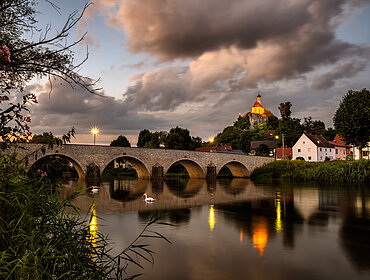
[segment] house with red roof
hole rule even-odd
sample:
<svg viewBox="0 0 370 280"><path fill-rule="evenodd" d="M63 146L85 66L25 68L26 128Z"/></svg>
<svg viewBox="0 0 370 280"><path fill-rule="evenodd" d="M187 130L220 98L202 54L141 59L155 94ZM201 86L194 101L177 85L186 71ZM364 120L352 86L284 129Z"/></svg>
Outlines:
<svg viewBox="0 0 370 280"><path fill-rule="evenodd" d="M343 140L343 138L339 135L337 133L333 141L329 141L329 143L333 145L335 148L335 158L339 160L346 160L347 156L353 155L352 154L351 150L352 146L351 145L347 145Z"/></svg>
<svg viewBox="0 0 370 280"><path fill-rule="evenodd" d="M305 133L303 133L293 147L293 159L302 158L306 161L324 161L327 157L330 161L335 159L335 147L321 135L316 135Z"/></svg>

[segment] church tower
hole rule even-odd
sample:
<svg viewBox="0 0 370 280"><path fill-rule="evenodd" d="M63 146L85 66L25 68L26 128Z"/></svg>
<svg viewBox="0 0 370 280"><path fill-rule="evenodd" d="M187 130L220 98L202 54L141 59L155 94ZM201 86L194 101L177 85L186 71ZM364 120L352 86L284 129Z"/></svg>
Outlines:
<svg viewBox="0 0 370 280"><path fill-rule="evenodd" d="M259 93L257 96L257 100L252 107L251 110L252 113L255 114L263 115L265 112L265 110L263 106L262 107L261 96Z"/></svg>

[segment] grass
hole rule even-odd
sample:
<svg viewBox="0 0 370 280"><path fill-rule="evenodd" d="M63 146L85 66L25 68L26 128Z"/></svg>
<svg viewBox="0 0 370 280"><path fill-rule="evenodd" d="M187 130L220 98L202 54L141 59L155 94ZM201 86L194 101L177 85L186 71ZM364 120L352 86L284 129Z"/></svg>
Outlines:
<svg viewBox="0 0 370 280"><path fill-rule="evenodd" d="M0 279L77 279L133 279L139 275L128 276L125 270L130 263L141 267L140 260L154 262L153 254L148 243L148 238L157 238L167 240L164 236L150 229L153 224L158 222L159 218L153 215L142 231L132 243L118 255L111 256L108 246L108 239L100 233L91 229L89 225L96 217L93 207L87 216L82 216L78 208L73 205L73 198L62 200L58 199L59 189L57 185L47 186L45 177L30 178L23 175L25 170L15 156L0 155ZM83 189L74 193L74 197L79 196Z"/></svg>
<svg viewBox="0 0 370 280"><path fill-rule="evenodd" d="M308 162L297 160L290 161L288 160L282 160L280 161L274 161L254 170L251 176L253 180L275 180L298 181L336 182L342 182L365 183L370 182L370 160L350 161L315 162Z"/></svg>

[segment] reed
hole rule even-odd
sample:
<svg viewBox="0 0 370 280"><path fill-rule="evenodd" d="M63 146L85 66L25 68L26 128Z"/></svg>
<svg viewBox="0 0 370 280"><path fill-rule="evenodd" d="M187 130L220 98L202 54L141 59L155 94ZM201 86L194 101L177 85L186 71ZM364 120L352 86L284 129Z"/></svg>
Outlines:
<svg viewBox="0 0 370 280"><path fill-rule="evenodd" d="M131 244L119 254L114 256L110 254L109 246L109 240L99 232L91 231L89 225L94 217L94 211L90 211L89 215L83 216L79 210L73 204L73 199L62 200L58 199L59 186L46 186L46 177L30 178L23 175L24 171L15 158L0 154L0 279L132 279L139 275L128 276L125 270L130 263L141 267L140 260L154 262L153 253L147 243L148 238L159 238L168 241L164 236L150 229L150 226L158 221L159 217L153 216L143 230ZM81 190L73 195L80 196Z"/></svg>
<svg viewBox="0 0 370 280"><path fill-rule="evenodd" d="M280 180L295 181L340 182L344 182L365 183L370 182L370 160L348 161L316 162L308 162L297 160L289 161L291 160L281 160L272 162L256 169L252 172L251 176L253 180Z"/></svg>

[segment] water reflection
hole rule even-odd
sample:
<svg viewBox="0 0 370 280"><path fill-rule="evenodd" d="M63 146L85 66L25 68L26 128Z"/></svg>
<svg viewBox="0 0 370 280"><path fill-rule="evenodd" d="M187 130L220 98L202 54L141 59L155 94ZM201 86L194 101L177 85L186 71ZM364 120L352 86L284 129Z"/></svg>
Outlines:
<svg viewBox="0 0 370 280"><path fill-rule="evenodd" d="M215 224L215 220L214 205L210 205L209 212L209 219L208 219L210 230L213 231Z"/></svg>
<svg viewBox="0 0 370 280"><path fill-rule="evenodd" d="M129 226L133 227L141 225L149 219L154 210L158 210L163 221L176 225L170 229L163 227L160 232L174 241L171 249L160 248L163 261L159 260L162 272L158 270L147 279L173 279L166 274L166 266L174 262L185 264L179 271L184 273L194 268L192 264L198 260L197 267L201 266L210 274L205 278L214 279L231 279L237 265L242 266L245 260L251 264L248 269L263 279L275 278L269 271L275 269L287 270L281 275L291 275L295 279L311 277L318 279L317 274L324 270L327 277L320 278L353 279L367 279L370 275L370 195L366 188L341 187L291 184L287 185L257 185L247 179L214 181L200 180L185 180L178 182L174 180L146 181L139 180L104 182L100 185L99 192L91 197L77 197L76 205L86 210L94 197L94 210L101 215L107 214L105 221L114 235L124 239L125 234L120 231L114 232L118 219L109 221L109 214L114 213L121 217L134 214L138 219L138 225L131 218ZM142 196L144 192L157 199L150 206L144 202ZM235 261L229 262L215 261L225 255ZM221 267L226 276L219 277L214 267ZM175 273L177 279L203 279L182 276ZM69 185L65 190L69 195L73 186ZM337 272L334 268L333 263L341 264ZM248 278L249 274L243 274L240 278ZM312 271L311 275L306 275L305 271ZM128 242L116 239L117 243ZM178 251L185 253L173 255ZM92 223L89 228L97 226ZM296 268L293 273L291 268ZM263 270L263 275L258 274Z"/></svg>

